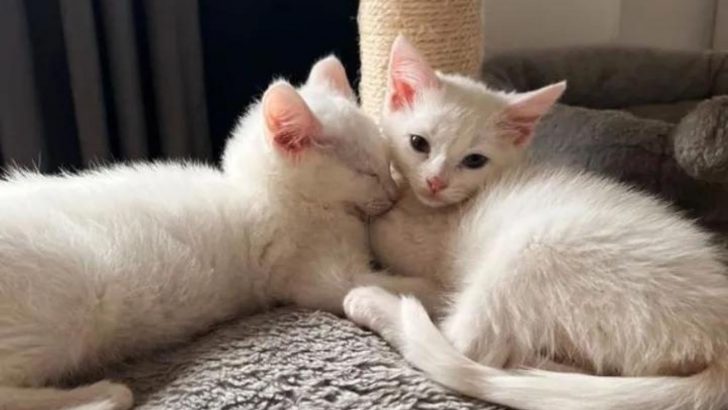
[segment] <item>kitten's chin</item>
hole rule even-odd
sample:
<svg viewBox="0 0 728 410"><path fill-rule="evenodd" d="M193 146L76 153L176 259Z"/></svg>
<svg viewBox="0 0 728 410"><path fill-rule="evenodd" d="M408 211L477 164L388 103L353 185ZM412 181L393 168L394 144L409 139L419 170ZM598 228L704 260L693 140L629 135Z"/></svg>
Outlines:
<svg viewBox="0 0 728 410"><path fill-rule="evenodd" d="M445 207L451 205L452 203L442 198L430 196L431 195L422 195L416 192L415 191L415 195L419 202L426 206L430 207L435 208Z"/></svg>
<svg viewBox="0 0 728 410"><path fill-rule="evenodd" d="M378 199L372 200L364 204L353 204L353 208L357 216L364 221L366 221L370 218L381 216L392 208L394 204L394 202L388 199Z"/></svg>

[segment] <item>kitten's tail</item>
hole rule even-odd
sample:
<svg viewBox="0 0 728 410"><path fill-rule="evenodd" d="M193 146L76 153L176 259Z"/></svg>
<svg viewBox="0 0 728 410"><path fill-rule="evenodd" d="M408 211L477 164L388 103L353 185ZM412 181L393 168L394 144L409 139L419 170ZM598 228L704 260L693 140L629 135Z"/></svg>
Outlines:
<svg viewBox="0 0 728 410"><path fill-rule="evenodd" d="M702 372L688 377L604 377L573 373L563 373L539 370L505 370L484 366L469 359L455 349L444 337L432 322L423 307L416 299L407 297L402 300L401 306L403 319L402 351L408 361L425 372L435 381L458 392L483 400L524 410L614 410L618 409L635 410L719 410L728 407L728 358L710 366Z"/></svg>

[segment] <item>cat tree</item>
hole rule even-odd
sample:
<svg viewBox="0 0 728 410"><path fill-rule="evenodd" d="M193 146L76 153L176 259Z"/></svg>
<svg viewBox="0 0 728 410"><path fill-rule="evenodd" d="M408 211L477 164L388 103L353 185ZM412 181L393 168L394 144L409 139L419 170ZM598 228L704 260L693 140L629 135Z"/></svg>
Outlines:
<svg viewBox="0 0 728 410"><path fill-rule="evenodd" d="M360 97L365 111L376 118L379 115L387 84L387 67L391 44L398 34L404 34L436 69L448 73L458 73L476 77L482 59L483 45L482 27L480 18L481 2L477 0L360 0L358 19L360 37L361 81L359 87Z"/></svg>

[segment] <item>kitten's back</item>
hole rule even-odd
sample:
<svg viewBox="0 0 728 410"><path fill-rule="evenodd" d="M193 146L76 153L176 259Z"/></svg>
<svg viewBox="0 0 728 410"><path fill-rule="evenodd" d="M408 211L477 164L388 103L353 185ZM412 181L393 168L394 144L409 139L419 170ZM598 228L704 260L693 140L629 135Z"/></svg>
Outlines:
<svg viewBox="0 0 728 410"><path fill-rule="evenodd" d="M250 232L238 228L251 225L234 219L251 217L243 202L233 200L234 191L219 171L206 166L175 164L155 164L114 167L62 178L29 173L13 175L0 185L0 310L5 328L23 327L28 343L36 343L35 336L52 329L58 333L42 337L51 345L58 340L68 340L57 353L59 358L88 361L91 367L97 353L105 361L131 346L138 349L175 341L197 331L208 323L228 317L246 304L253 306L260 303L249 289L244 276L238 275L239 258L244 258ZM238 288L240 292L228 292L225 288ZM84 351L83 357L73 354Z"/></svg>
<svg viewBox="0 0 728 410"><path fill-rule="evenodd" d="M711 236L661 201L605 178L567 169L552 169L531 166L513 169L476 198L469 214L463 219L456 247L462 250L457 258L455 271L484 276L490 284L496 278L510 284L507 292L491 291L509 313L531 323L520 323L514 328L516 344L526 351L535 345L562 340L561 346L542 345L546 352L564 348L563 337L568 337L571 352L577 359L581 353L599 371L618 369L625 375L663 372L675 364L669 361L689 351L696 363L705 363L722 349L728 348L728 289L725 285L726 266L722 263L723 250L713 244ZM659 359L645 356L643 346L649 346L663 356ZM723 346L714 345L715 340L727 341ZM612 338L628 340L613 344Z"/></svg>

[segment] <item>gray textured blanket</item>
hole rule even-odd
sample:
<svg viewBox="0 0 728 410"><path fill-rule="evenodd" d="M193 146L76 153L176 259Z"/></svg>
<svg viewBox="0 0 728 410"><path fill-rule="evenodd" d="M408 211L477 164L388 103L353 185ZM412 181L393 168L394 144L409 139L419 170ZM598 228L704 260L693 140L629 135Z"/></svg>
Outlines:
<svg viewBox="0 0 728 410"><path fill-rule="evenodd" d="M400 356L379 337L345 320L326 313L287 309L282 309L228 323L192 342L123 366L115 373L115 377L129 384L135 393L139 409L395 409L501 409L450 393L407 365Z"/></svg>

